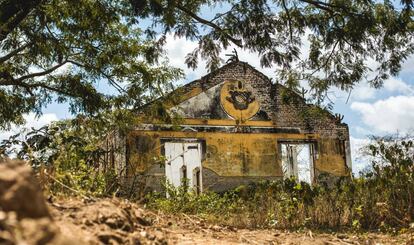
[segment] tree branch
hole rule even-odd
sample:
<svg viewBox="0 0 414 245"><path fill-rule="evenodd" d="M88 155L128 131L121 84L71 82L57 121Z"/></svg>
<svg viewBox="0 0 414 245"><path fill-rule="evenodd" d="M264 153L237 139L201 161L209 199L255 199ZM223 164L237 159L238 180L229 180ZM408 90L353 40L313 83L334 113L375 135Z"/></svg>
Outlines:
<svg viewBox="0 0 414 245"><path fill-rule="evenodd" d="M320 66L314 71L310 74L313 75L317 72L321 70L323 68L327 66L329 61L331 58L336 48L336 47L340 41L339 39L334 45L330 53L324 63Z"/></svg>
<svg viewBox="0 0 414 245"><path fill-rule="evenodd" d="M115 87L118 91L118 92L122 93L126 93L125 89L121 86L107 74L104 72L100 70L99 71L103 76L107 78L110 84ZM78 62L72 60L68 60L68 62L78 66L81 67L87 68L87 66Z"/></svg>
<svg viewBox="0 0 414 245"><path fill-rule="evenodd" d="M331 8L336 6L333 6L333 5L318 1L306 0L299 0L299 1L307 3L312 5L320 9L324 10L328 12L334 12Z"/></svg>
<svg viewBox="0 0 414 245"><path fill-rule="evenodd" d="M2 11L0 13L0 18L1 22L0 29L0 42L4 40L7 36L10 33L20 24L35 7L41 4L41 0L32 0L28 1L28 0L24 1L18 0L8 0L2 2L0 6Z"/></svg>
<svg viewBox="0 0 414 245"><path fill-rule="evenodd" d="M64 61L48 69L41 72L33 73L26 75L16 79L18 81L22 81L26 79L28 79L39 76L43 76L48 74L54 71L62 66L67 63L67 60Z"/></svg>
<svg viewBox="0 0 414 245"><path fill-rule="evenodd" d="M233 5L233 6L229 11L219 14L213 18L210 22L212 22L232 12L233 12L235 7L237 6L235 5Z"/></svg>
<svg viewBox="0 0 414 245"><path fill-rule="evenodd" d="M76 97L76 95L67 92L51 86L44 83L38 82L40 83L31 83L33 84L26 83L21 80L15 79L9 76L11 74L6 75L0 73L0 78L4 78L0 80L0 85L7 86L14 86L23 87L30 95L34 96L32 89L39 88L39 87L55 92L59 94L63 94L67 96L74 97Z"/></svg>
<svg viewBox="0 0 414 245"><path fill-rule="evenodd" d="M29 88L30 87L36 88L39 87L55 92L59 94L62 94L71 97L78 97L77 95L73 94L70 93L59 89L54 87L52 87L44 83L37 83L33 84L29 84Z"/></svg>
<svg viewBox="0 0 414 245"><path fill-rule="evenodd" d="M290 35L290 40L292 43L293 37L292 29L291 20L290 13L288 8L287 7L285 0L282 0L282 5L285 10L288 20L289 31Z"/></svg>
<svg viewBox="0 0 414 245"><path fill-rule="evenodd" d="M6 55L2 57L0 57L0 63L2 63L6 61L15 55L22 51L26 48L33 44L31 41L30 43L26 43L26 44L20 47L15 49Z"/></svg>
<svg viewBox="0 0 414 245"><path fill-rule="evenodd" d="M198 16L191 11L182 6L178 4L177 3L176 8L180 10L194 19L203 24L207 25L216 30L220 32L224 35L232 42L237 46L240 47L242 47L242 42L240 39L236 39L228 34L220 27L214 23Z"/></svg>

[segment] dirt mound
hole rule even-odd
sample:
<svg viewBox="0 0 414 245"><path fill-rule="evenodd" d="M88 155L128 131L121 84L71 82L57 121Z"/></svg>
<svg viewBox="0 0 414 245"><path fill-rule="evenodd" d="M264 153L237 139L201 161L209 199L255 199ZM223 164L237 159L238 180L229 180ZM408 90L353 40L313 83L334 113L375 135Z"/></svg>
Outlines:
<svg viewBox="0 0 414 245"><path fill-rule="evenodd" d="M50 217L41 189L37 181L30 168L23 161L7 161L0 164L0 201L1 209L7 212L12 211L16 212L18 219L27 218L37 218Z"/></svg>
<svg viewBox="0 0 414 245"><path fill-rule="evenodd" d="M0 244L5 244L9 245L16 244L34 244L38 245L47 244L54 244L61 245L79 243L78 239L72 238L62 235L58 228L54 223L49 212L40 187L30 168L24 162L18 161L4 161L0 163Z"/></svg>
<svg viewBox="0 0 414 245"><path fill-rule="evenodd" d="M353 234L313 233L309 231L294 232L271 230L251 230L220 226L216 224L210 224L200 218L183 214L170 215L148 210L137 204L118 198L95 199L87 198L63 198L54 200L50 199L48 204L44 201L40 187L32 173L30 168L21 162L10 162L0 163L0 244L12 245L17 244L37 245L50 244L58 245L107 244L196 244L327 244L414 244L414 237L412 232L396 236L378 233Z"/></svg>
<svg viewBox="0 0 414 245"><path fill-rule="evenodd" d="M0 162L0 243L9 245L18 244L38 245L49 244L63 245L69 244L167 244L164 233L158 228L152 226L157 215L149 211L145 211L137 205L121 199L101 199L94 201L77 198L71 199L66 198L59 203L54 202L46 203L40 186L30 167L22 161L13 161L7 160Z"/></svg>
<svg viewBox="0 0 414 245"><path fill-rule="evenodd" d="M80 200L81 199L66 199L51 203L53 210L52 214L56 219L58 225L63 228L67 226L70 222L84 238L85 237L88 243L93 244L103 243L104 244L167 244L165 236L162 232L156 232L152 226L157 216L149 211L145 211L136 204L131 203L126 200L116 199L101 199L94 201Z"/></svg>
<svg viewBox="0 0 414 245"><path fill-rule="evenodd" d="M362 234L322 233L305 230L298 232L264 229L248 230L211 224L195 216L180 214L170 215L151 211L129 201L116 198L106 199L98 199L94 201L90 201L74 198L57 200L51 203L52 213L62 231L66 229L69 232L75 233L80 237L84 237L89 244L206 244L307 244L402 244L414 244L414 238L412 233L395 236L379 233L366 233Z"/></svg>

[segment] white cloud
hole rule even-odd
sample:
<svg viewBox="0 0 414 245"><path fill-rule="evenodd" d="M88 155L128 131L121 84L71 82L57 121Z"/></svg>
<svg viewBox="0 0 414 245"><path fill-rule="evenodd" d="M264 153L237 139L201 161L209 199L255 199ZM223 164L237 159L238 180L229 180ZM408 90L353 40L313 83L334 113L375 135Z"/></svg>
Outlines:
<svg viewBox="0 0 414 245"><path fill-rule="evenodd" d="M367 81L368 79L372 79L377 74L376 70L380 64L372 59L367 59L367 65L372 71L368 73L365 80L361 81L352 89L349 101L364 101L371 100L377 98L381 96L380 92L385 92L389 94L408 95L414 95L414 86L409 84L405 82L400 78L392 77L384 81L383 87L377 89L371 86ZM334 87L329 90L332 95L333 101L346 101L349 93L345 91L340 90L339 88ZM411 56L403 66L401 73L412 73L414 65L414 56Z"/></svg>
<svg viewBox="0 0 414 245"><path fill-rule="evenodd" d="M404 94L413 94L414 90L413 86L410 85L401 80L402 79L392 77L384 82L384 87L387 91L392 92L398 92Z"/></svg>
<svg viewBox="0 0 414 245"><path fill-rule="evenodd" d="M383 91L396 94L410 95L414 95L414 87L406 83L401 79L392 77L393 78L387 79L384 83L383 88L377 89L371 86L365 81L360 82L351 92L350 96L349 101L364 101L371 100L377 98L379 92ZM338 100L345 101L348 97L348 92L340 90L339 88L334 87L329 90L335 96L332 96L334 102Z"/></svg>
<svg viewBox="0 0 414 245"><path fill-rule="evenodd" d="M256 53L248 52L250 51L236 49L238 53L239 60L245 62L249 63L250 65L254 67L258 70L263 73L270 78L274 77L276 67L270 68L262 68L260 64L260 58L258 54ZM226 50L225 50L224 54L230 54L234 47L230 47ZM224 60L229 58L224 55L223 56Z"/></svg>
<svg viewBox="0 0 414 245"><path fill-rule="evenodd" d="M191 78L197 79L207 74L208 72L205 67L206 67L206 62L200 59L197 67L195 70L188 68L184 61L186 55L194 50L199 44L195 41L188 40L184 38L177 38L170 34L167 37L166 44L165 48L166 48L168 60L170 65L179 68L183 69L187 82ZM225 54L231 54L235 47L240 61L248 62L251 65L262 72L269 77L273 77L275 69L273 68L261 68L260 64L260 60L258 54L243 50L231 44L226 50L222 50L220 57L225 61L229 58Z"/></svg>
<svg viewBox="0 0 414 245"><path fill-rule="evenodd" d="M354 100L366 100L375 98L376 94L376 89L372 87L367 83L365 82L360 82L351 93L351 98Z"/></svg>
<svg viewBox="0 0 414 245"><path fill-rule="evenodd" d="M401 74L409 75L413 75L414 73L414 68L413 70L414 64L414 55L410 55L407 60L402 64Z"/></svg>
<svg viewBox="0 0 414 245"><path fill-rule="evenodd" d="M387 133L408 132L412 130L414 126L413 122L414 120L414 96L393 96L386 99L377 101L373 103L355 102L351 103L351 109L361 114L363 123L371 127L370 131L381 133Z"/></svg>
<svg viewBox="0 0 414 245"><path fill-rule="evenodd" d="M30 113L26 115L25 114L24 118L26 122L24 125L18 126L12 126L12 128L8 131L0 131L0 141L5 139L22 131L23 130L32 128L39 128L45 125L50 123L50 122L59 120L55 113L48 113L44 114L39 117L36 117L35 113Z"/></svg>
<svg viewBox="0 0 414 245"><path fill-rule="evenodd" d="M183 69L184 73L186 77L193 77L198 78L206 74L205 67L205 62L201 62L195 70L188 68L184 61L185 61L185 56L196 48L198 45L196 41L191 41L184 38L177 38L170 34L166 37L166 43L165 47L167 54L168 59L171 66Z"/></svg>
<svg viewBox="0 0 414 245"><path fill-rule="evenodd" d="M344 102L348 100L351 102L354 101L365 101L367 100L374 99L376 96L377 89L371 87L368 83L364 82L360 82L351 92L344 91L337 87L331 87L328 92L329 97L331 101L336 102Z"/></svg>
<svg viewBox="0 0 414 245"><path fill-rule="evenodd" d="M350 139L351 146L352 166L352 171L354 175L358 176L360 172L369 168L370 164L370 158L364 155L363 152L363 148L371 141L367 138L355 138L351 136Z"/></svg>
<svg viewBox="0 0 414 245"><path fill-rule="evenodd" d="M354 128L357 133L361 135L371 135L373 134L372 131L371 131L366 128L359 126L355 126Z"/></svg>

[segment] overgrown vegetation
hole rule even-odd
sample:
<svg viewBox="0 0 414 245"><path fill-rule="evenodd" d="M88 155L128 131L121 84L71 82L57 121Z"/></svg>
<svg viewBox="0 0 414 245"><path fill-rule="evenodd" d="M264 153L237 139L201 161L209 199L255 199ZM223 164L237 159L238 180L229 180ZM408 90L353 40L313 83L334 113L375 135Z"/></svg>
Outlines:
<svg viewBox="0 0 414 245"><path fill-rule="evenodd" d="M258 53L262 67L275 67L275 80L306 95L304 90L298 90L304 81L309 87L308 96L319 104L328 99L327 92L333 86L349 92L361 81L367 81L372 87L380 87L391 76L398 75L403 62L414 53L413 34L413 0L405 0L400 2L361 0L230 1L100 0L61 0L4 0L0 5L0 129L9 129L12 124L24 124L24 115L30 112L40 115L47 104L67 103L71 112L78 116L75 120L63 121L11 137L0 144L0 157L14 156L29 162L35 170L45 189L53 194L72 194L94 196L105 196L119 194L122 169L115 167L113 159L117 149L109 149L104 145L106 136L135 125L134 117L129 113L141 111L146 103L166 94L173 89L171 82L183 78L182 70L170 66L165 56L166 41L171 36L197 41L197 47L186 56L184 63L191 68L196 68L200 60L205 60L208 70L216 70L222 62L221 53L232 46ZM402 230L414 225L414 191L413 140L391 138L376 138L366 151L373 157L372 171L353 179L341 178L330 184L321 178L312 186L289 179L278 182L264 182L239 188L225 193L206 193L196 195L183 188L168 188L169 199L162 193L154 193L146 198L149 207L175 213L179 212L197 215L216 222L243 227L358 229ZM169 123L174 123L164 108L165 102L153 102L154 111L150 118L160 118ZM317 116L325 112L314 107L301 113L303 118ZM284 102L292 102L293 97L287 89L282 96ZM310 50L302 54L306 39ZM82 115L94 116L93 120ZM378 65L371 68L372 61ZM107 155L112 153L110 162ZM237 55L231 58L238 61Z"/></svg>
<svg viewBox="0 0 414 245"><path fill-rule="evenodd" d="M414 143L411 137L382 137L372 139L372 143L365 147L365 151L372 161L371 170L353 179L344 177L333 180L322 175L318 179L316 184L311 187L305 183L297 183L294 178L276 182L263 182L240 187L234 190L223 193L205 192L199 196L183 187L177 189L167 186L168 199L164 193L152 193L146 196L145 201L148 207L170 213L185 213L199 216L215 223L240 227L298 229L302 228L323 229L375 230L399 232L409 228L414 222ZM75 120L57 122L26 134L14 136L0 144L1 155L15 154L18 158L26 160L32 165L46 190L53 194L100 196L121 195L119 191L121 180L115 171L122 171L103 159L109 150L104 147L103 137L116 128L127 129L128 125L133 125L132 118L123 112L102 115L100 120L90 120L80 117ZM109 123L116 120L117 124Z"/></svg>
<svg viewBox="0 0 414 245"><path fill-rule="evenodd" d="M3 140L0 144L0 155L15 157L25 160L32 166L39 178L45 190L54 194L77 194L93 196L101 196L113 194L117 191L120 182L116 173L116 167L110 158L121 149L109 148L107 140L113 139L117 134L121 134L130 127L135 126L134 116L130 111L121 110L110 113L104 113L93 119L87 117L79 116L75 119L54 122L38 129L32 129L28 132L22 132L12 136L7 140Z"/></svg>
<svg viewBox="0 0 414 245"><path fill-rule="evenodd" d="M278 182L263 182L246 186L242 186L232 191L220 194L209 192L197 195L182 188L175 189L167 187L169 198L165 198L165 194L152 194L147 196L147 206L173 213L181 212L200 216L214 222L232 226L257 228L257 227L294 229L299 228L373 230L378 230L395 232L403 231L413 224L414 212L413 204L414 188L414 149L412 140L396 139L392 137L376 138L367 148L368 154L374 159L372 163L372 171L357 178L341 178L336 180L334 184L329 184L320 177L318 183L311 187L305 183L297 183L293 178Z"/></svg>

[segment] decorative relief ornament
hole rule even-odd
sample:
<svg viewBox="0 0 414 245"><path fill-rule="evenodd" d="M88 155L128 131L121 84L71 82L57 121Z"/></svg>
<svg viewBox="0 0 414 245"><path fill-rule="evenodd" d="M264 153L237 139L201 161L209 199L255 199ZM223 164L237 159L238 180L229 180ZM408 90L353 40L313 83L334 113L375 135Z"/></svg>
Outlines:
<svg viewBox="0 0 414 245"><path fill-rule="evenodd" d="M250 91L229 91L229 92L231 96L225 98L230 102L233 103L234 107L239 110L245 110L248 108L249 104L255 101L255 99Z"/></svg>
<svg viewBox="0 0 414 245"><path fill-rule="evenodd" d="M220 95L220 101L223 108L226 113L233 118L237 120L244 121L248 120L252 117L259 111L260 107L258 102L250 89L246 85L244 81L236 80L232 81L227 81L223 84Z"/></svg>

